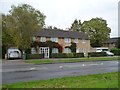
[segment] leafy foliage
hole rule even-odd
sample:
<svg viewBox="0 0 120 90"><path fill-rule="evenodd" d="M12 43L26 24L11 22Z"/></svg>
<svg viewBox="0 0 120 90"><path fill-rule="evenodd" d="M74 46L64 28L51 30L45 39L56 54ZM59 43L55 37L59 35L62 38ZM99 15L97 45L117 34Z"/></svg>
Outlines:
<svg viewBox="0 0 120 90"><path fill-rule="evenodd" d="M70 48L72 52L76 53L76 43L71 42L71 44Z"/></svg>
<svg viewBox="0 0 120 90"><path fill-rule="evenodd" d="M79 20L75 19L74 22L73 22L71 27L70 30L75 31L81 31L81 29L82 25L81 20Z"/></svg>
<svg viewBox="0 0 120 90"><path fill-rule="evenodd" d="M108 40L108 39L110 35L111 30L107 25L107 24L106 20L105 20L101 18L92 18L92 19L88 21L84 21L82 24L82 30L81 28L82 31L88 33L86 34L90 37L91 45L91 46L96 47L102 46L102 43L107 40Z"/></svg>
<svg viewBox="0 0 120 90"><path fill-rule="evenodd" d="M120 54L120 49L118 48L114 48L109 51L115 54L113 55L115 55L119 56Z"/></svg>
<svg viewBox="0 0 120 90"><path fill-rule="evenodd" d="M41 28L42 28L45 22L44 21L45 17L40 11L36 10L31 6L26 4L24 4L17 6L17 7L13 5L11 8L10 13L11 14L6 15L4 20L3 23L4 21L4 26L3 30L7 30L5 32L5 34L4 38L8 38L8 39L4 39L7 40L7 41L4 42L10 41L9 40L10 39L11 39L12 42L14 42L14 46L15 46L23 50L25 50L25 49L30 47L32 39L33 36L37 34L40 29ZM10 35L7 35L6 34L6 33L8 34ZM10 37L9 39L9 37L7 36L11 36Z"/></svg>
<svg viewBox="0 0 120 90"><path fill-rule="evenodd" d="M81 20L77 20L77 19L73 22L71 28L69 29L73 31L77 31L81 32L82 31L86 33L90 38L91 46L93 47L97 47L102 46L102 43L107 40L108 40L108 39L110 35L111 30L107 25L107 24L106 20L105 20L101 18L92 18L92 19L88 21L83 21L85 22L81 23Z"/></svg>

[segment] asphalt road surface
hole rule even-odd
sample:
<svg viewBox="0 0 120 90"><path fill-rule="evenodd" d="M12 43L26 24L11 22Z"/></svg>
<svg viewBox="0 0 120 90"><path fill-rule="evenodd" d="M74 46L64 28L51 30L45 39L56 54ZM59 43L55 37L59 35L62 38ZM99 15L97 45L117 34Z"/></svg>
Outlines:
<svg viewBox="0 0 120 90"><path fill-rule="evenodd" d="M110 72L117 72L118 70L118 66L119 62L117 60L115 61L103 61L89 62L85 62L71 63L67 63L51 64L36 65L28 64L12 65L4 65L3 63L2 72L2 84L12 83L19 82L24 82L34 80L43 80L53 78L58 78L68 76L78 76L83 75L94 74Z"/></svg>

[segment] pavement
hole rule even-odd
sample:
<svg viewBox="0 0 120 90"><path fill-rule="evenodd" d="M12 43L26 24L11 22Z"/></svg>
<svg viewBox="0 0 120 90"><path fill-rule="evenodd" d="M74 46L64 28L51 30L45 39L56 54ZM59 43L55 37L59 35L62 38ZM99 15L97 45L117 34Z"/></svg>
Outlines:
<svg viewBox="0 0 120 90"><path fill-rule="evenodd" d="M34 80L44 80L54 78L59 78L67 76L76 76L85 75L94 74L110 72L117 72L118 70L118 66L119 62L117 60L115 61L103 61L89 62L85 62L69 63L65 63L49 64L36 65L32 64L26 64L24 61L20 60L21 61L15 60L17 61L4 61L2 67L2 82L3 84L19 82L24 82Z"/></svg>

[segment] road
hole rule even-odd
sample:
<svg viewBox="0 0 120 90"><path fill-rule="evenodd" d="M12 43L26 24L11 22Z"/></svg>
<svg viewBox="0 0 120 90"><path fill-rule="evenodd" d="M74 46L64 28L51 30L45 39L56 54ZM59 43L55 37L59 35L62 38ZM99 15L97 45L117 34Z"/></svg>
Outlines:
<svg viewBox="0 0 120 90"><path fill-rule="evenodd" d="M83 75L94 74L110 72L114 72L118 71L118 63L120 62L116 61L98 61L94 62L85 62L71 63L67 63L51 64L47 64L37 65L29 64L13 65L4 65L3 63L2 72L2 82L3 84L19 82L24 82L34 80L43 80L53 78L58 78L68 76L78 76Z"/></svg>

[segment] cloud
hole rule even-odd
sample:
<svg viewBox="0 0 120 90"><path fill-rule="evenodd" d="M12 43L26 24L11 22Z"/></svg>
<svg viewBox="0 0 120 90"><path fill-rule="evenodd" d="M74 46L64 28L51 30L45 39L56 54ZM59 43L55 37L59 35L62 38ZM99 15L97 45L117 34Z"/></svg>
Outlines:
<svg viewBox="0 0 120 90"><path fill-rule="evenodd" d="M10 6L14 4L17 5L22 3L26 3L29 4L35 8L39 10L45 14L47 16L45 21L47 25L50 25L55 26L59 28L63 28L64 29L70 27L72 22L76 19L80 19L82 22L86 20L90 20L92 18L97 17L101 17L106 20L107 20L108 24L108 25L112 30L111 37L117 36L118 34L118 0L3 0L1 1L0 2L0 11L7 13L9 9L10 11Z"/></svg>

